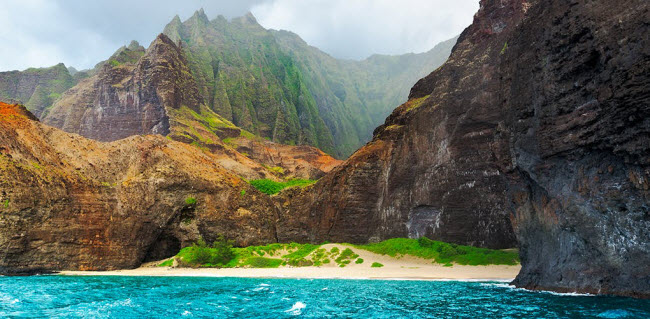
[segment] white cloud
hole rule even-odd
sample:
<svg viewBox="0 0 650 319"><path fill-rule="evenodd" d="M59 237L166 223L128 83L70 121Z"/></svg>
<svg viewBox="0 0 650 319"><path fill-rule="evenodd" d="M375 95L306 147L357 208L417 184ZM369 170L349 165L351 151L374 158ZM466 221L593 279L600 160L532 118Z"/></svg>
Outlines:
<svg viewBox="0 0 650 319"><path fill-rule="evenodd" d="M375 53L390 54L400 54L408 52L422 52L430 49L436 44L457 35L472 22L473 14L478 10L479 4L478 0L457 0L453 1L437 0L320 0L305 1L297 0L275 0L253 6L252 11L262 25L268 28L289 30L298 34L309 43L337 57L360 59Z"/></svg>
<svg viewBox="0 0 650 319"><path fill-rule="evenodd" d="M80 69L93 67L95 63L107 58L117 49L135 39L147 46L172 18L176 13L186 20L198 9L203 7L210 18L215 18L219 13L229 17L239 16L250 10L262 25L269 28L290 30L298 34L308 42L337 57L350 58L362 58L374 53L395 54L426 51L438 43L460 33L471 21L473 14L478 8L478 0L458 0L452 1L430 0L288 0L139 0L2 0L0 38L3 48L0 52L0 71L50 66L61 62Z"/></svg>

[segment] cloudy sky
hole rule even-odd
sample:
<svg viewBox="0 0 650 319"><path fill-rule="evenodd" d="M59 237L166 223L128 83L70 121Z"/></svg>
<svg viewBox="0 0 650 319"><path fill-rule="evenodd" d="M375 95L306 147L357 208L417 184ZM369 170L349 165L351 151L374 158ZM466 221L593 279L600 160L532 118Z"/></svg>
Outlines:
<svg viewBox="0 0 650 319"><path fill-rule="evenodd" d="M362 59L374 53L397 54L426 51L437 43L459 34L472 20L473 15L478 9L478 0L225 0L2 0L0 4L0 41L4 47L0 52L0 71L50 66L61 62L79 69L90 68L96 63L107 58L118 48L134 39L147 46L172 18L177 14L184 20L188 18L198 9L202 7L211 19L220 14L230 18L242 15L250 10L265 28L290 30L298 34L310 44L336 57L354 59Z"/></svg>

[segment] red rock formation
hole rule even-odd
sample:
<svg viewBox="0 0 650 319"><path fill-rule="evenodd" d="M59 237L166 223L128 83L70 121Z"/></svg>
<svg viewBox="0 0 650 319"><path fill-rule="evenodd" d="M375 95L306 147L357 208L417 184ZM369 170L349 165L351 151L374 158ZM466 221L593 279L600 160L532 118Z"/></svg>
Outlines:
<svg viewBox="0 0 650 319"><path fill-rule="evenodd" d="M317 178L325 173L319 167L332 167L317 163L318 159L302 154L322 152L314 148L293 147L262 143L240 138L242 144L257 147L247 147L247 157L223 144L220 139L239 137L243 131L206 107L181 49L166 36L161 33L145 52L140 48L122 48L109 61L104 63L96 74L66 92L42 121L46 124L99 141L113 141L135 135L146 134L167 135L172 139L201 147L214 153L220 165L247 179L271 178L276 179L276 174L263 166L279 166L292 174L286 175L304 178ZM268 159L268 147L283 151L280 161ZM291 158L295 154L301 158ZM332 163L338 162L331 158Z"/></svg>
<svg viewBox="0 0 650 319"><path fill-rule="evenodd" d="M112 143L101 143L43 125L22 107L0 103L0 256L0 273L71 269L101 270L137 267L143 261L174 255L182 247L202 236L209 242L219 234L232 238L240 245L260 244L276 241L274 224L277 217L271 200L217 164L213 154L186 144L172 141L157 135L135 136ZM196 204L189 205L186 201L190 197L196 199Z"/></svg>
<svg viewBox="0 0 650 319"><path fill-rule="evenodd" d="M229 139L228 143L240 153L245 154L254 161L264 165L279 176L286 179L296 178L305 179L319 179L344 161L338 160L318 149L307 145L295 146L284 145L257 138L252 138L238 137L240 138Z"/></svg>

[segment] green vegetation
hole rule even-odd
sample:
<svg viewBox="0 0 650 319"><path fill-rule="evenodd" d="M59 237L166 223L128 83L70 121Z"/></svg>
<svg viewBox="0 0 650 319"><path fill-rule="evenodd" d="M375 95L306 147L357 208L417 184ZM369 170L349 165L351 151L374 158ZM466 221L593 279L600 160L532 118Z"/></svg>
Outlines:
<svg viewBox="0 0 650 319"><path fill-rule="evenodd" d="M350 264L351 260L357 259L359 255L354 253L350 248L345 248L341 253L335 260L335 261L340 267L344 267L349 264Z"/></svg>
<svg viewBox="0 0 650 319"><path fill-rule="evenodd" d="M158 267L172 267L173 265L173 259L169 259L167 260L166 260L159 264Z"/></svg>
<svg viewBox="0 0 650 319"><path fill-rule="evenodd" d="M240 193L240 196L245 196L246 192L245 188L244 190L243 188Z"/></svg>
<svg viewBox="0 0 650 319"><path fill-rule="evenodd" d="M373 262L371 266L373 268L377 268L384 267L384 265L380 263L376 262Z"/></svg>
<svg viewBox="0 0 650 319"><path fill-rule="evenodd" d="M406 111L408 112L415 109L419 108L424 102L424 101L430 97L430 95L428 95L423 97L411 100L406 103Z"/></svg>
<svg viewBox="0 0 650 319"><path fill-rule="evenodd" d="M376 253L393 257L399 257L402 255L410 255L427 259L433 259L435 262L443 264L454 263L464 265L488 265L492 264L503 265L515 265L519 263L519 257L517 253L512 251L494 250L446 243L432 240L424 237L417 240L413 239L398 238L387 240L379 243L364 245L360 245L355 247Z"/></svg>
<svg viewBox="0 0 650 319"><path fill-rule="evenodd" d="M35 168L40 170L41 169L43 168L38 164L40 163L35 162L31 162L31 165Z"/></svg>
<svg viewBox="0 0 650 319"><path fill-rule="evenodd" d="M268 179L261 179L257 180L252 180L248 182L258 190L266 194L271 195L277 194L281 191L286 188L293 187L304 187L312 184L316 182L315 180L301 179L295 179L287 181L282 182L278 182Z"/></svg>
<svg viewBox="0 0 650 319"><path fill-rule="evenodd" d="M185 22L175 19L165 27L164 33L176 43L183 43L182 50L188 61L191 74L208 107L239 127L264 138L288 145L312 145L338 157L346 157L365 143L374 128L381 124L394 108L406 99L411 85L439 66L447 59L456 39L449 40L427 53L398 56L377 55L362 61L338 60L306 44L298 37L288 32L264 30L261 26L242 19L209 21L204 15L198 14Z"/></svg>
<svg viewBox="0 0 650 319"><path fill-rule="evenodd" d="M505 54L506 51L508 47L508 42L506 41L503 48L502 49L500 53L501 55Z"/></svg>
<svg viewBox="0 0 650 319"><path fill-rule="evenodd" d="M3 205L5 209L9 207L9 199L7 199L3 201Z"/></svg>
<svg viewBox="0 0 650 319"><path fill-rule="evenodd" d="M202 238L196 243L189 247L182 249L177 256L180 264L184 266L197 267L223 267L236 257L232 247L233 242L225 239L221 234L214 243L210 247Z"/></svg>
<svg viewBox="0 0 650 319"><path fill-rule="evenodd" d="M307 256L315 250L320 247L320 245L306 244L299 245L299 246L297 250L289 254L284 256L285 259L298 259L307 257Z"/></svg>
<svg viewBox="0 0 650 319"><path fill-rule="evenodd" d="M284 168L277 166L269 168L272 172L279 174L284 174L285 171Z"/></svg>
<svg viewBox="0 0 650 319"><path fill-rule="evenodd" d="M275 258L270 258L254 256L247 259L246 260L244 264L249 266L253 268L276 268L280 266L283 260Z"/></svg>
<svg viewBox="0 0 650 319"><path fill-rule="evenodd" d="M190 247L183 248L175 258L180 266L195 267L224 267L228 268L237 267L268 268L275 268L281 266L303 267L308 266L320 266L331 263L331 259L335 259L336 264L343 267L359 257L351 249L347 248L341 252L335 247L329 252L320 245L291 243L287 244L280 244L276 243L262 246L251 246L243 248L231 248L232 255L227 254L228 248L232 244L221 237L210 247L202 240ZM358 264L362 263L363 259L355 261ZM218 256L227 256L222 259Z"/></svg>
<svg viewBox="0 0 650 319"><path fill-rule="evenodd" d="M497 264L514 265L518 263L518 254L514 251L493 250L452 244L421 238L417 240L401 238L387 240L379 243L364 245L357 245L341 244L349 246L341 250L337 247L332 247L329 251L320 245L291 243L287 244L274 243L262 246L251 246L243 248L232 248L232 242L225 240L221 235L212 246L208 246L205 242L201 240L192 246L184 248L175 258L180 266L199 267L238 267L273 268L284 266L304 267L309 266L322 266L334 262L337 267L345 267L351 264L361 264L365 262L353 249L363 249L379 254L399 258L404 255L419 257L450 267L455 264L468 265L484 265ZM384 267L381 263L374 262L370 267Z"/></svg>
<svg viewBox="0 0 650 319"><path fill-rule="evenodd" d="M196 204L197 202L196 198L190 196L185 199L185 204L188 206L192 206Z"/></svg>

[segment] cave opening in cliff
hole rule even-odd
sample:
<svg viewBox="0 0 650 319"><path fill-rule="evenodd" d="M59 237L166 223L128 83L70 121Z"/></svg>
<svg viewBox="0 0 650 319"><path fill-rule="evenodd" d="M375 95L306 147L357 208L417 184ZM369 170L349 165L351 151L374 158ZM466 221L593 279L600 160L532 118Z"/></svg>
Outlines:
<svg viewBox="0 0 650 319"><path fill-rule="evenodd" d="M148 250L148 251L143 260L143 263L160 260L172 257L176 255L180 251L181 247L181 241L173 235L165 233L162 233L151 245Z"/></svg>

